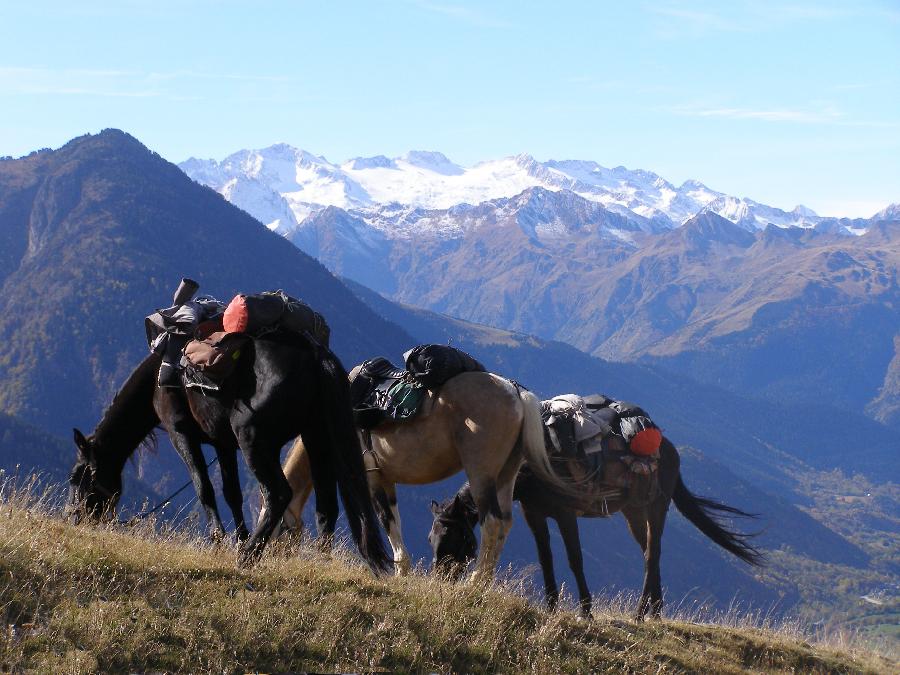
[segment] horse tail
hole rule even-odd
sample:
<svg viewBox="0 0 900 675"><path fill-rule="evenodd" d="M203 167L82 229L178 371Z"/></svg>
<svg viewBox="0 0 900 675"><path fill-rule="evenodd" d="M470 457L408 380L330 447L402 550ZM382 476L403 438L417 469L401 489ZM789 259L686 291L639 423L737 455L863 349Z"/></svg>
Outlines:
<svg viewBox="0 0 900 675"><path fill-rule="evenodd" d="M754 514L747 513L736 508L705 498L693 495L687 488L679 474L673 495L673 500L679 512L712 541L742 560L754 566L761 566L765 564L765 555L747 541L755 535L736 532L726 528L717 521L715 514L728 514L741 517L756 518Z"/></svg>
<svg viewBox="0 0 900 675"><path fill-rule="evenodd" d="M558 474L553 467L546 448L543 424L539 399L533 393L517 386L518 394L524 409L524 415L519 438L519 443L528 466L540 479L552 486L564 496L578 499L580 494L577 483L571 479Z"/></svg>
<svg viewBox="0 0 900 675"><path fill-rule="evenodd" d="M359 438L353 421L347 373L337 356L325 347L318 356L320 408L333 450L329 453L352 536L362 556L376 573L387 571L394 560L387 552L369 491Z"/></svg>

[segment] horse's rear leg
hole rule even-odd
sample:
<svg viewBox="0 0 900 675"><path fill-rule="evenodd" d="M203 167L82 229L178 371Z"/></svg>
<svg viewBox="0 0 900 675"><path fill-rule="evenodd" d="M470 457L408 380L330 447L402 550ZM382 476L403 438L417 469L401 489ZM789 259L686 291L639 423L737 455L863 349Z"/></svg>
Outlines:
<svg viewBox="0 0 900 675"><path fill-rule="evenodd" d="M395 574L404 575L408 573L411 567L411 558L403 542L400 517L397 501L395 484L382 480L379 470L368 473L369 483L375 509L386 532L393 552L393 560L395 567Z"/></svg>
<svg viewBox="0 0 900 675"><path fill-rule="evenodd" d="M622 509L630 531L642 549L645 562L645 575L640 599L635 619L640 620L644 619L648 612L654 619L660 616L663 602L662 597L660 567L661 539L666 513L666 505L660 508L657 501L647 507L626 507Z"/></svg>
<svg viewBox="0 0 900 675"><path fill-rule="evenodd" d="M289 452L283 466L283 471L292 491L292 498L285 510L281 520L273 531L272 537L278 537L285 530L298 537L303 533L304 526L302 518L302 514L313 488L311 469L307 451L300 437L298 437ZM266 512L265 505L259 515L262 519Z"/></svg>
<svg viewBox="0 0 900 675"><path fill-rule="evenodd" d="M555 575L549 531L546 514L528 507L525 503L521 503L522 509L526 522L531 530L537 546L538 557L544 581L546 602L550 610L555 610L558 603L558 588Z"/></svg>
<svg viewBox="0 0 900 675"><path fill-rule="evenodd" d="M292 495L291 488L282 471L279 459L279 446L265 443L254 432L242 430L237 436L248 466L259 483L263 501L264 511L251 537L242 544L239 550L241 565L249 565L256 561L260 556L267 542L283 515Z"/></svg>
<svg viewBox="0 0 900 675"><path fill-rule="evenodd" d="M579 595L580 612L585 618L590 617L592 605L592 598L584 575L583 556L580 540L577 517L573 511L566 509L555 516L566 549L569 565L575 577Z"/></svg>

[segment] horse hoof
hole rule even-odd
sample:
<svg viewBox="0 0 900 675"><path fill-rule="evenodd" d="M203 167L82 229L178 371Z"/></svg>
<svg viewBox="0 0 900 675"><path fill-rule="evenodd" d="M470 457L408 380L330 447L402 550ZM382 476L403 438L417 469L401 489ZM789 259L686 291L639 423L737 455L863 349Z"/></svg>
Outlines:
<svg viewBox="0 0 900 675"><path fill-rule="evenodd" d="M250 546L242 545L239 550L238 561L238 566L241 568L248 568L254 566L261 556L261 549L257 546Z"/></svg>
<svg viewBox="0 0 900 675"><path fill-rule="evenodd" d="M402 576L408 576L411 570L411 564L409 558L405 558L394 561L394 575L399 577Z"/></svg>

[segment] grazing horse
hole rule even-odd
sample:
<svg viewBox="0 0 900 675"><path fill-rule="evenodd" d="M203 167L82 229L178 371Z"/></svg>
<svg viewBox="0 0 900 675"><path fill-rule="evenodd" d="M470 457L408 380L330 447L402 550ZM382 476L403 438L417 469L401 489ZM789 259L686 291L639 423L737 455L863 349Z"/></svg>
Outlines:
<svg viewBox="0 0 900 675"><path fill-rule="evenodd" d="M387 568L389 560L367 487L359 442L353 426L346 372L333 352L291 332L278 331L247 341L233 373L217 392L159 388L156 379L162 357L151 354L133 371L90 437L75 429L78 458L70 477L70 502L78 510L94 518L114 509L121 492L123 465L160 422L190 470L194 485L214 535L224 534L200 445L210 442L220 457L225 497L234 514L239 536L245 536L236 454L240 447L250 470L259 483L268 517L260 519L253 534L240 543L240 563L249 565L258 558L293 494L279 464L280 450L289 441L301 434L309 451L312 479L322 520L334 522L338 513L337 492L341 493L352 535L363 557L375 571Z"/></svg>
<svg viewBox="0 0 900 675"><path fill-rule="evenodd" d="M499 555L512 523L512 500L514 480L524 459L535 474L564 494L574 494L573 483L555 474L546 455L538 398L508 380L487 372L465 372L450 379L436 391L429 390L417 416L403 421L387 420L364 434L370 438L364 456L371 492L394 553L395 570L399 575L409 570L410 558L403 542L396 496L396 484L426 484L443 480L463 470L469 479L473 507L481 526L483 544L472 576L489 578L493 575ZM297 440L285 461L286 476L294 492L294 499L287 508L288 523L299 520L309 485L308 463L304 461L305 441ZM351 370L351 379L359 369Z"/></svg>
<svg viewBox="0 0 900 675"><path fill-rule="evenodd" d="M549 608L556 608L558 592L554 571L547 519L552 518L557 522L577 584L582 615L590 616L591 596L585 578L577 517L603 517L621 511L631 533L644 552L645 576L636 618L641 621L648 612L656 619L660 616L663 603L660 570L661 542L666 515L671 501L686 518L715 543L749 564L761 565L764 557L746 541L751 536L731 531L716 521L714 513L742 516L751 515L730 506L693 495L683 483L680 473L680 459L674 444L664 438L660 449L658 489L638 490L638 495L611 497L598 490L593 498L588 490L583 499L575 500L560 494L524 466L515 483L514 498L519 501L526 520L535 538L545 586L545 595ZM477 544L474 534L474 506L470 486L466 483L454 497L442 504L432 503L434 521L429 537L436 567L463 569L475 555ZM635 475L635 486L648 479Z"/></svg>

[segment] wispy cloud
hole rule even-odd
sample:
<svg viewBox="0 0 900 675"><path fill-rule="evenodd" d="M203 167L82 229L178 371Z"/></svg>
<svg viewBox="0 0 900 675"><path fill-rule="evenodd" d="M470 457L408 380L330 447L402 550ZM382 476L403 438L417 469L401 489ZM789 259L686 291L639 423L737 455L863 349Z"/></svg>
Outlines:
<svg viewBox="0 0 900 675"><path fill-rule="evenodd" d="M161 96L160 92L156 91L116 91L74 87L26 87L20 88L19 93L39 95L78 96L108 97L115 98L148 98Z"/></svg>
<svg viewBox="0 0 900 675"><path fill-rule="evenodd" d="M148 79L157 80L195 79L202 80L224 80L254 82L291 82L294 78L287 76L280 75L221 73L184 70L177 71L163 72L152 72L147 74Z"/></svg>
<svg viewBox="0 0 900 675"><path fill-rule="evenodd" d="M855 3L831 4L765 2L757 0L753 2L731 2L709 9L686 8L683 4L671 2L667 4L645 4L644 9L649 15L657 17L656 34L664 38L675 38L696 37L713 33L761 33L782 26L797 23L845 21L855 19L900 23L900 9L886 8L879 3L872 3L861 0Z"/></svg>
<svg viewBox="0 0 900 675"><path fill-rule="evenodd" d="M834 122L843 118L843 114L832 107L819 110L810 110L775 108L757 109L733 107L715 107L677 106L671 110L680 115L710 118L722 118L742 120L757 120L771 122L787 122L813 124L818 124Z"/></svg>
<svg viewBox="0 0 900 675"><path fill-rule="evenodd" d="M748 28L745 24L712 12L687 9L679 6L667 6L655 7L650 8L653 13L669 19L674 19L701 31L740 31Z"/></svg>
<svg viewBox="0 0 900 675"><path fill-rule="evenodd" d="M508 28L512 26L509 21L492 16L479 9L461 5L441 2L433 2L429 0L407 0L412 4L423 10L441 15L465 22L471 25L483 28Z"/></svg>
<svg viewBox="0 0 900 675"><path fill-rule="evenodd" d="M204 81L214 82L255 83L266 85L291 82L293 78L280 75L235 73L222 73L202 71L182 70L163 72L149 72L130 70L75 68L54 68L39 66L0 66L0 95L79 96L109 98L150 98L157 97L175 101L189 101L202 99L192 87L186 92L191 82Z"/></svg>
<svg viewBox="0 0 900 675"><path fill-rule="evenodd" d="M669 108L668 111L677 115L690 117L727 119L742 121L756 121L770 123L784 123L814 125L822 125L874 129L900 129L900 121L890 120L858 119L853 118L832 106L825 106L818 108L756 108L698 105L682 105Z"/></svg>
<svg viewBox="0 0 900 675"><path fill-rule="evenodd" d="M810 4L785 4L777 3L764 9L773 20L813 20L828 21L841 20L849 18L867 18L894 21L900 21L900 10L894 9L887 9L882 6L864 2L857 2L838 5Z"/></svg>

